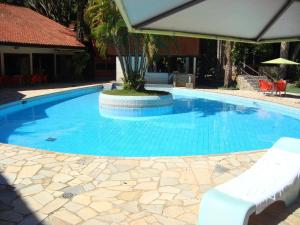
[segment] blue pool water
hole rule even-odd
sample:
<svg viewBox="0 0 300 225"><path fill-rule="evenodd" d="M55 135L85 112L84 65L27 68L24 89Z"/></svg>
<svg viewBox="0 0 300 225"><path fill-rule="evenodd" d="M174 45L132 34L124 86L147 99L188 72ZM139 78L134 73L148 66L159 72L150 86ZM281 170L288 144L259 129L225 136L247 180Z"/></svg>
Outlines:
<svg viewBox="0 0 300 225"><path fill-rule="evenodd" d="M39 100L35 103L26 107L19 106L18 110L8 110L0 115L0 142L60 152L107 156L174 156L215 154L268 148L278 139L284 136L300 138L300 112L296 110L273 104L222 95L200 92L173 90L174 106L173 113L162 116L125 119L109 118L101 116L99 109L99 91L75 97L71 96L50 101Z"/></svg>

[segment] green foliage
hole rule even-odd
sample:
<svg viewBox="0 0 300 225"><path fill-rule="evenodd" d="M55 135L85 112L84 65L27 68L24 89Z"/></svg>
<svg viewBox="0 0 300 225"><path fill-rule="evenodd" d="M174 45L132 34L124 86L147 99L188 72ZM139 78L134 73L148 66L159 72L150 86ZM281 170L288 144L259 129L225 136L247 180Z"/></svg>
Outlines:
<svg viewBox="0 0 300 225"><path fill-rule="evenodd" d="M0 0L0 3L5 3L19 5L24 5L24 0Z"/></svg>
<svg viewBox="0 0 300 225"><path fill-rule="evenodd" d="M98 49L100 54L104 57L106 56L108 48L114 46L114 47L119 58L121 67L124 75L124 88L127 89L144 90L144 76L149 64L153 59L158 50L160 43L163 38L156 36L144 34L139 34L129 33L125 23L117 7L113 1L109 0L89 0L85 14L85 20L90 25L91 33L95 40L95 44Z"/></svg>
<svg viewBox="0 0 300 225"><path fill-rule="evenodd" d="M298 80L295 85L295 87L300 88L300 80Z"/></svg>
<svg viewBox="0 0 300 225"><path fill-rule="evenodd" d="M72 64L74 71L74 80L83 80L84 76L84 71L86 70L88 62L90 58L90 56L87 52L83 51L85 52L78 53L72 56Z"/></svg>
<svg viewBox="0 0 300 225"><path fill-rule="evenodd" d="M262 58L267 58L271 55L273 54L273 45L271 44L254 44L242 43L236 42L234 45L232 52L232 57L234 64L236 64L240 62L244 62L255 61L255 56L259 56Z"/></svg>
<svg viewBox="0 0 300 225"><path fill-rule="evenodd" d="M74 9L75 0L59 0L61 1L53 0L24 0L24 2L25 6L29 7L43 15L47 16L47 17L56 21L64 25L68 25L71 19L72 16L73 18L75 13L74 11L75 7Z"/></svg>

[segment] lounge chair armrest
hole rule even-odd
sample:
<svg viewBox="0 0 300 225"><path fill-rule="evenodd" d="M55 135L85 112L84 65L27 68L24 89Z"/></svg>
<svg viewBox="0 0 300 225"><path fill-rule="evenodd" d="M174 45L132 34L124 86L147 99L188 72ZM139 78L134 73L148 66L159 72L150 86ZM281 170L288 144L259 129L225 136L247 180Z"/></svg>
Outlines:
<svg viewBox="0 0 300 225"><path fill-rule="evenodd" d="M198 225L248 225L249 216L255 211L255 206L253 203L245 201L232 197L228 195L215 189L213 189L204 194L201 201L199 217L198 221Z"/></svg>

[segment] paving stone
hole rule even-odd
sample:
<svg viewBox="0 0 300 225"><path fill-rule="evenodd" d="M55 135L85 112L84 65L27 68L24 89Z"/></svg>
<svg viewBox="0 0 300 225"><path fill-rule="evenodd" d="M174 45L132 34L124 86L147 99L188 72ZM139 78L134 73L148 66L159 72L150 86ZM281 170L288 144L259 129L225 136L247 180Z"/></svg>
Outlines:
<svg viewBox="0 0 300 225"><path fill-rule="evenodd" d="M101 220L109 222L119 223L125 220L126 218L126 216L124 214L120 213L116 214L112 214L106 215L101 216Z"/></svg>
<svg viewBox="0 0 300 225"><path fill-rule="evenodd" d="M93 196L97 196L103 198L109 198L117 196L119 193L120 195L120 191L116 191L102 188L97 188L99 189L89 192L87 192L86 195Z"/></svg>
<svg viewBox="0 0 300 225"><path fill-rule="evenodd" d="M129 173L127 172L123 172L125 173L118 173L114 174L111 176L111 180L116 181L122 181L131 180L131 177Z"/></svg>
<svg viewBox="0 0 300 225"><path fill-rule="evenodd" d="M81 209L85 207L81 204L80 204L73 202L69 202L63 206L65 207L65 208L74 213L76 213Z"/></svg>
<svg viewBox="0 0 300 225"><path fill-rule="evenodd" d="M73 177L69 175L60 173L61 174L58 174L54 175L53 180L53 182L60 183L66 183L72 179L73 179Z"/></svg>
<svg viewBox="0 0 300 225"><path fill-rule="evenodd" d="M52 215L54 216L64 221L65 221L70 224L75 225L81 222L82 220L82 219L73 213L72 213L67 210L60 210L56 212Z"/></svg>
<svg viewBox="0 0 300 225"><path fill-rule="evenodd" d="M119 197L117 198L127 201L129 201L137 199L140 196L141 192L139 191L132 191L130 192L123 192L117 196Z"/></svg>
<svg viewBox="0 0 300 225"><path fill-rule="evenodd" d="M0 215L0 220L4 220L10 222L16 222L14 223L20 222L23 218L24 217L20 214L13 211L3 211L5 212L1 212Z"/></svg>
<svg viewBox="0 0 300 225"><path fill-rule="evenodd" d="M119 206L121 208L126 211L133 213L135 213L139 212L138 203L138 201L132 201L130 202L126 202L123 204Z"/></svg>
<svg viewBox="0 0 300 225"><path fill-rule="evenodd" d="M26 166L22 168L18 175L18 178L26 178L34 176L40 169L41 167L41 165L35 165L31 166Z"/></svg>
<svg viewBox="0 0 300 225"><path fill-rule="evenodd" d="M6 167L5 172L6 173L16 173L21 170L21 167L19 166L10 165Z"/></svg>
<svg viewBox="0 0 300 225"><path fill-rule="evenodd" d="M90 219L92 220L89 220L83 223L82 225L109 225L109 223L106 223L102 221L94 219Z"/></svg>
<svg viewBox="0 0 300 225"><path fill-rule="evenodd" d="M67 202L69 201L66 199L57 198L55 199L51 202L49 203L40 210L43 213L48 214L56 210L62 206Z"/></svg>
<svg viewBox="0 0 300 225"><path fill-rule="evenodd" d="M155 202L152 202L152 204L145 205L141 205L141 208L146 212L148 212L152 214L162 214L163 210L164 205L163 207L163 205L153 204Z"/></svg>
<svg viewBox="0 0 300 225"><path fill-rule="evenodd" d="M159 192L166 193L171 193L176 194L180 192L181 190L178 188L171 186L163 186L165 187L161 187L159 188Z"/></svg>
<svg viewBox="0 0 300 225"><path fill-rule="evenodd" d="M145 190L153 190L157 189L157 184L158 186L157 182L143 182L145 183L141 183L135 186L134 189Z"/></svg>
<svg viewBox="0 0 300 225"><path fill-rule="evenodd" d="M51 191L57 191L62 189L68 186L66 184L53 182L54 183L49 184L49 186L47 186L47 190L48 189Z"/></svg>
<svg viewBox="0 0 300 225"><path fill-rule="evenodd" d="M108 210L112 209L113 205L109 202L105 202L103 201L101 202L93 202L90 206L90 207L99 212L107 211Z"/></svg>
<svg viewBox="0 0 300 225"><path fill-rule="evenodd" d="M2 183L1 181L0 179L0 184L13 184L16 178L17 174L15 173L5 173L5 179Z"/></svg>
<svg viewBox="0 0 300 225"><path fill-rule="evenodd" d="M84 205L89 205L91 202L91 197L86 195L79 195L75 196L72 200L74 202Z"/></svg>
<svg viewBox="0 0 300 225"><path fill-rule="evenodd" d="M94 210L88 207L86 207L81 209L80 209L77 214L79 216L84 220L88 220L96 216L97 216L97 212Z"/></svg>
<svg viewBox="0 0 300 225"><path fill-rule="evenodd" d="M50 193L46 191L43 191L33 196L34 199L44 206L45 205L52 201L54 198Z"/></svg>
<svg viewBox="0 0 300 225"><path fill-rule="evenodd" d="M183 207L175 206L169 206L171 207L166 207L163 212L163 215L167 217L174 218L179 216L183 214L184 213L184 209Z"/></svg>
<svg viewBox="0 0 300 225"><path fill-rule="evenodd" d="M19 223L16 225L37 225L41 223L47 216L44 214L42 217L40 214L38 218L35 214L32 214L30 215L25 218Z"/></svg>
<svg viewBox="0 0 300 225"><path fill-rule="evenodd" d="M140 203L143 204L148 204L152 202L152 201L156 199L161 195L156 191L146 191L148 192L144 192L139 200Z"/></svg>
<svg viewBox="0 0 300 225"><path fill-rule="evenodd" d="M43 190L43 186L40 184L35 184L31 185L27 187L21 189L20 191L23 197L24 196L33 195L42 191Z"/></svg>

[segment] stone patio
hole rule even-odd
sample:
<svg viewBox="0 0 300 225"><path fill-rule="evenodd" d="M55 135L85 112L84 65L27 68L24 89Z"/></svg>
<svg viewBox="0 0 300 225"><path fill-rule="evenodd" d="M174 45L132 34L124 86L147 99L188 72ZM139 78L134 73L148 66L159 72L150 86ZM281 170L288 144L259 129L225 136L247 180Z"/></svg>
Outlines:
<svg viewBox="0 0 300 225"><path fill-rule="evenodd" d="M253 152L213 156L180 157L166 158L117 158L85 156L55 153L4 144L0 144L0 167L1 173L0 198L1 202L0 211L0 224L10 225L14 224L31 225L39 224L50 225L66 225L73 224L88 225L125 224L135 225L152 224L156 225L161 224L180 225L197 224L198 208L202 194L210 188L226 181L241 173L252 165L264 152ZM260 215L252 218L249 224L254 225L296 225L300 224L300 213L299 201L289 208L279 204L274 205Z"/></svg>
<svg viewBox="0 0 300 225"><path fill-rule="evenodd" d="M263 155L265 151L260 151L212 156L136 158L121 158L86 156L57 153L5 144L0 144L0 225L33 225L37 224L50 225L109 225L142 225L146 224L157 225L193 225L197 224L198 209L202 194L209 189L238 175L248 168ZM250 217L249 225L300 225L300 197L297 202L287 209L282 203L274 204L259 215ZM23 97L39 95L40 91L21 91ZM300 99L293 99L294 102L289 104L299 105ZM246 93L233 91L228 94L237 94ZM54 91L50 89L42 93L50 93ZM247 97L260 96L253 93ZM285 99L280 102L284 104L289 101Z"/></svg>

